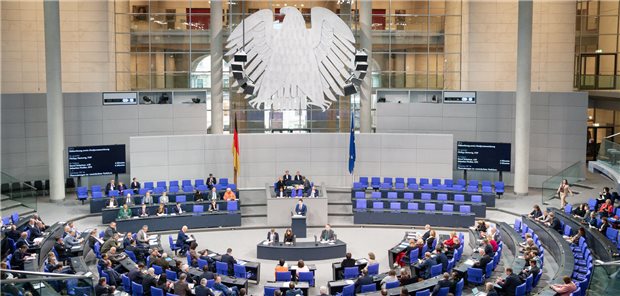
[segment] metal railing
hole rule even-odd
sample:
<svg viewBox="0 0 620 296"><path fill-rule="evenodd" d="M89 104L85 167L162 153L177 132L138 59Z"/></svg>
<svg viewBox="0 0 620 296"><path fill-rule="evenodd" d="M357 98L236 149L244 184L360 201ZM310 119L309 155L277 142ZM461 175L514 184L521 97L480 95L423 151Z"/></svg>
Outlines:
<svg viewBox="0 0 620 296"><path fill-rule="evenodd" d="M38 190L32 184L24 182L10 175L0 171L0 183L2 187L1 194L8 197L12 200L20 203L24 206L33 209L35 212L37 209L37 200Z"/></svg>
<svg viewBox="0 0 620 296"><path fill-rule="evenodd" d="M604 262L595 259L589 290L587 295L591 296L608 295L620 295L620 261Z"/></svg>
<svg viewBox="0 0 620 296"><path fill-rule="evenodd" d="M92 276L55 273L32 272L24 271L19 271L0 269L0 274L13 276L10 278L3 279L0 286L3 295L25 295L28 291L34 295L94 295L93 280Z"/></svg>
<svg viewBox="0 0 620 296"><path fill-rule="evenodd" d="M571 184L585 179L584 170L584 163L580 161L575 163L554 175L547 179L542 183L541 190L542 194L541 203L546 204L551 200L555 198L559 198L557 195L557 190L563 179L565 179Z"/></svg>

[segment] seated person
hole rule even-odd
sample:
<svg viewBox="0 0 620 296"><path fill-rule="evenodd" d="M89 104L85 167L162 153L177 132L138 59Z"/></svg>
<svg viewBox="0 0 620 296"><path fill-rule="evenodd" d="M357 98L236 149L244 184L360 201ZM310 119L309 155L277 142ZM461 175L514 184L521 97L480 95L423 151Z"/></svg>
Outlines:
<svg viewBox="0 0 620 296"><path fill-rule="evenodd" d="M180 256L185 256L185 254L189 249L190 243L196 240L186 234L188 230L188 227L184 225L178 233L176 244L176 246L181 248L182 249L178 252L182 255Z"/></svg>
<svg viewBox="0 0 620 296"><path fill-rule="evenodd" d="M574 244L578 244L581 237L586 238L585 228L581 227L580 227L575 235L570 237L565 237L565 238L569 243Z"/></svg>
<svg viewBox="0 0 620 296"><path fill-rule="evenodd" d="M68 249L71 249L72 247L80 245L83 241L85 239L81 238L77 239L76 234L74 230L72 231L71 231L69 235L66 236L63 240L64 247Z"/></svg>
<svg viewBox="0 0 620 296"><path fill-rule="evenodd" d="M482 270L482 272L486 274L486 266L490 263L491 263L492 259L489 254L486 253L485 249L481 249L479 252L481 256L481 258L476 262L475 262L473 266L474 268L478 268ZM489 275L487 275L487 276L491 276Z"/></svg>
<svg viewBox="0 0 620 296"><path fill-rule="evenodd" d="M210 192L208 193L207 200L214 201L220 200L219 199L219 195L218 195L216 187L212 187Z"/></svg>
<svg viewBox="0 0 620 296"><path fill-rule="evenodd" d="M476 225L475 230L480 233L481 237L484 232L485 235L488 227L487 224L484 220L479 220Z"/></svg>
<svg viewBox="0 0 620 296"><path fill-rule="evenodd" d="M529 217L533 219L536 219L542 216L543 214L541 210L539 205L534 205L533 210L528 214L528 218Z"/></svg>
<svg viewBox="0 0 620 296"><path fill-rule="evenodd" d="M602 223L598 230L602 233L600 234L606 235L606 231L609 227L610 225L607 217L603 217L602 219Z"/></svg>
<svg viewBox="0 0 620 296"><path fill-rule="evenodd" d="M400 271L400 276L399 280L400 282L400 286L404 286L414 283L415 278L414 280L411 276L411 275L408 268L402 268Z"/></svg>
<svg viewBox="0 0 620 296"><path fill-rule="evenodd" d="M357 280L355 283L355 290L357 293L361 292L361 287L365 285L372 284L374 283L373 278L373 277L368 275L368 272L365 268L362 272L361 276Z"/></svg>
<svg viewBox="0 0 620 296"><path fill-rule="evenodd" d="M149 204L149 205L153 203L153 198L151 194L151 191L147 191L145 194L145 195L142 200L142 204Z"/></svg>
<svg viewBox="0 0 620 296"><path fill-rule="evenodd" d="M577 286L575 284L571 279L569 276L564 276L563 279L563 284L555 284L550 286L551 289L556 292L556 295L564 296L568 296L572 294L573 292L577 290Z"/></svg>
<svg viewBox="0 0 620 296"><path fill-rule="evenodd" d="M536 218L536 220L542 222L542 223L546 223L550 222L551 218L550 213L551 215L551 212L547 210L544 210L542 215L540 217Z"/></svg>
<svg viewBox="0 0 620 296"><path fill-rule="evenodd" d="M219 211L219 206L216 200L211 200L209 204L209 209L207 210L211 212L215 211Z"/></svg>
<svg viewBox="0 0 620 296"><path fill-rule="evenodd" d="M298 260L296 271L298 277L300 272L308 272L310 271L308 266L307 265L306 266L304 261L300 259L301 260Z"/></svg>
<svg viewBox="0 0 620 296"><path fill-rule="evenodd" d="M279 198L289 197L290 196L287 191L285 191L284 187L280 187L279 190L279 192L277 192L276 197Z"/></svg>
<svg viewBox="0 0 620 296"><path fill-rule="evenodd" d="M118 242L119 236L118 232L117 234L116 232L114 235L107 240L105 242L101 247L100 250L101 253L106 253L111 250L112 247L118 248L120 247L120 243Z"/></svg>
<svg viewBox="0 0 620 296"><path fill-rule="evenodd" d="M589 207L587 203L582 203L580 204L572 210L571 215L572 213L573 217L580 219L584 219L586 217L586 213L589 212Z"/></svg>
<svg viewBox="0 0 620 296"><path fill-rule="evenodd" d="M294 176L293 180L295 184L301 184L303 180L304 177L300 174L300 171L297 171L295 176Z"/></svg>
<svg viewBox="0 0 620 296"><path fill-rule="evenodd" d="M274 192L278 195L280 191L283 191L286 185L285 184L281 176L275 184L274 187Z"/></svg>
<svg viewBox="0 0 620 296"><path fill-rule="evenodd" d="M125 198L124 199L124 204L129 205L129 206L133 205L133 198L132 198L130 193L127 193Z"/></svg>
<svg viewBox="0 0 620 296"><path fill-rule="evenodd" d="M280 179L283 180L284 186L288 186L292 181L292 176L290 175L288 170L286 170L284 174Z"/></svg>
<svg viewBox="0 0 620 296"><path fill-rule="evenodd" d="M185 212L182 207L181 203L177 202L174 209L175 214L181 214L185 213Z"/></svg>
<svg viewBox="0 0 620 296"><path fill-rule="evenodd" d="M419 278L427 279L430 278L431 270L432 266L437 264L436 260L432 257L430 252L426 252L424 255L424 258L421 263L414 265L414 267L416 271Z"/></svg>
<svg viewBox="0 0 620 296"><path fill-rule="evenodd" d="M513 273L512 267L505 268L505 272L506 278L499 277L496 281L496 283L499 287L497 292L501 295L514 295L514 291L515 291L517 286L521 285L521 281L517 275Z"/></svg>
<svg viewBox="0 0 620 296"><path fill-rule="evenodd" d="M335 234L330 225L328 224L326 224L324 230L323 229L320 236L320 240L323 241L331 241L335 240Z"/></svg>
<svg viewBox="0 0 620 296"><path fill-rule="evenodd" d="M279 241L279 235L275 230L275 228L273 228L268 232L267 237L267 241L269 241L271 243L278 243Z"/></svg>
<svg viewBox="0 0 620 296"><path fill-rule="evenodd" d="M319 197L320 193L319 193L318 189L315 188L315 186L312 186L307 194L308 197L312 198Z"/></svg>
<svg viewBox="0 0 620 296"><path fill-rule="evenodd" d="M309 196L310 191L312 188L310 181L304 176L302 176L302 179L301 184L303 187L303 192L305 196Z"/></svg>
<svg viewBox="0 0 620 296"><path fill-rule="evenodd" d="M279 259L278 265L275 267L275 271L277 275L277 272L288 272L289 270L288 266L284 259Z"/></svg>
<svg viewBox="0 0 620 296"><path fill-rule="evenodd" d="M117 219L128 219L132 217L132 212L129 208L127 204L124 204L122 208L120 209L119 210L117 217Z"/></svg>
<svg viewBox="0 0 620 296"><path fill-rule="evenodd" d="M444 273L443 273L442 277L434 287L432 291L432 295L434 296L438 295L440 289L443 288L447 287L451 289L455 284L450 278L450 274L446 272Z"/></svg>
<svg viewBox="0 0 620 296"><path fill-rule="evenodd" d="M159 202L160 204L164 204L169 203L169 197L167 196L167 192L163 191L165 192L162 192L162 194L159 198Z"/></svg>
<svg viewBox="0 0 620 296"><path fill-rule="evenodd" d="M601 205L598 211L599 215L602 217L612 217L614 214L614 209L611 199L607 199L604 204Z"/></svg>
<svg viewBox="0 0 620 296"><path fill-rule="evenodd" d="M110 197L107 203L106 202L106 207L109 208L114 208L118 207L118 203L115 197Z"/></svg>
<svg viewBox="0 0 620 296"><path fill-rule="evenodd" d="M603 192L600 192L598 198L597 196L595 208L599 208L601 205L605 203L607 199L611 199L612 197L611 193L610 192L610 188L608 187L604 187L603 190Z"/></svg>
<svg viewBox="0 0 620 296"><path fill-rule="evenodd" d="M158 216L161 216L166 215L166 211L165 206L164 204L159 204L158 208L156 212L157 217Z"/></svg>
<svg viewBox="0 0 620 296"><path fill-rule="evenodd" d="M588 227L597 228L597 224L596 213L595 211L591 211L589 215L585 220L584 218L584 222L590 226Z"/></svg>
<svg viewBox="0 0 620 296"><path fill-rule="evenodd" d="M345 256L345 259L341 262L341 266L343 269L349 267L355 267L356 265L356 260L352 258L352 254L349 252L347 252Z"/></svg>
<svg viewBox="0 0 620 296"><path fill-rule="evenodd" d="M141 208L139 211L139 216L142 217L147 217L149 216L149 212L148 209L147 209L145 204L143 204L142 203Z"/></svg>
<svg viewBox="0 0 620 296"><path fill-rule="evenodd" d="M96 286L95 287L95 295L100 296L109 296L114 295L115 291L115 287L107 284L106 279L105 277L100 277L98 282Z"/></svg>
<svg viewBox="0 0 620 296"><path fill-rule="evenodd" d="M237 296L238 294L238 289L239 288L235 287L230 288L222 284L222 280L220 276L215 277L215 282L213 288L215 291L219 291L221 292L223 296Z"/></svg>
<svg viewBox="0 0 620 296"><path fill-rule="evenodd" d="M387 276L381 280L380 284L382 289L385 289L386 287L386 283L397 282L399 282L399 280L396 275L396 271L394 270L390 270Z"/></svg>
<svg viewBox="0 0 620 296"><path fill-rule="evenodd" d="M202 193L198 190L195 190L194 195L194 201L197 202L201 202L203 201L203 197Z"/></svg>
<svg viewBox="0 0 620 296"><path fill-rule="evenodd" d="M236 196L234 192L234 191L231 190L231 188L226 188L226 190L223 197L225 201L234 201L236 200Z"/></svg>
<svg viewBox="0 0 620 296"><path fill-rule="evenodd" d="M531 275L535 276L540 272L540 268L537 265L537 261L535 260L529 260L529 265L521 271L518 275L522 282L525 282L528 276Z"/></svg>
<svg viewBox="0 0 620 296"><path fill-rule="evenodd" d="M284 243L289 244L293 243L295 241L295 237L291 229L289 228L288 228L285 233L284 238Z"/></svg>

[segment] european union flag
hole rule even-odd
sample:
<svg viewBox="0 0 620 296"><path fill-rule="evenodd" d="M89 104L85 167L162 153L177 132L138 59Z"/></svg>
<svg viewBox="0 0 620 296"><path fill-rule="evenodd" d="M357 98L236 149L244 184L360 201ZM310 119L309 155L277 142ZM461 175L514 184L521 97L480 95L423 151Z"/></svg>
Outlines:
<svg viewBox="0 0 620 296"><path fill-rule="evenodd" d="M355 136L354 127L354 114L352 111L351 116L350 134L349 153L349 170L350 174L352 174L354 170L356 158Z"/></svg>

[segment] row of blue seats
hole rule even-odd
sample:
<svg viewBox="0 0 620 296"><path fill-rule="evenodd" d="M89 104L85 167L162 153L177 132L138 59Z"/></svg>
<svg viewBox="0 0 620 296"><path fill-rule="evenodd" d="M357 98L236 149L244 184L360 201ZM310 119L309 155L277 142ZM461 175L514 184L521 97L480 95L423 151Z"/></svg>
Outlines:
<svg viewBox="0 0 620 296"><path fill-rule="evenodd" d="M618 251L620 251L620 231L617 229L610 227L608 227L605 234L604 234L612 243L616 245ZM565 213L569 215L572 215L572 205L568 204L567 204L564 209ZM596 218L598 229L602 224L602 219L599 217ZM615 209L615 214L616 216L620 216L620 207L619 207ZM596 203L596 199L591 199L587 202L590 203ZM609 220L614 219L612 218L608 218Z"/></svg>
<svg viewBox="0 0 620 296"><path fill-rule="evenodd" d="M399 211L403 210L416 211L420 210L429 211L438 211L435 203L424 203L424 208L419 208L418 202L408 202L406 210L402 208L403 203L399 202L389 202L389 210ZM364 199L358 199L355 204L355 208L354 210L359 212L368 210L368 200ZM380 211L384 210L385 203L381 201L374 201L370 209ZM458 205L458 213L471 213L471 205ZM454 204L442 204L441 212L447 212L449 213L454 212Z"/></svg>
<svg viewBox="0 0 620 296"><path fill-rule="evenodd" d="M382 182L380 177L371 177L369 182L369 177L360 177L357 183L363 187L368 188L379 189L384 186L391 188L401 187L404 189L405 185L409 188L418 185L415 187L423 188L423 186L430 186L430 188L437 189L442 187L440 186L446 186L443 188L452 188L456 186L463 188L472 187L495 187L495 190L503 192L505 186L503 182L497 181L493 183L487 179L480 182L477 180L469 180L469 182L463 179L459 179L455 182L451 179L444 179L442 184L442 179L435 178L431 179L427 178L420 178L420 182L418 183L416 178L407 178L405 183L405 178L399 177L394 178L390 177L384 177Z"/></svg>
<svg viewBox="0 0 620 296"><path fill-rule="evenodd" d="M461 194L454 194L454 202L465 202L465 196ZM448 201L448 195L444 193L440 193L436 195L438 201ZM482 202L482 195L472 195L470 201L473 202L478 202L478 203ZM405 192L403 196L405 200L413 200L415 195L411 192ZM432 193L421 193L421 200L432 200ZM381 192L371 192L371 199L378 199L382 198ZM358 191L359 192L355 192L355 198L360 199L366 198L366 193ZM387 192L387 199L397 199L397 192Z"/></svg>
<svg viewBox="0 0 620 296"><path fill-rule="evenodd" d="M503 243L500 241L498 244L498 249L495 253L493 257L491 262L486 265L485 270L483 270L480 268L468 267L467 272L467 279L468 283L472 283L475 284L480 285L484 284L485 280L491 278L492 273L496 268L500 261L503 249Z"/></svg>
<svg viewBox="0 0 620 296"><path fill-rule="evenodd" d="M591 198L588 200L588 204L590 211L598 211L599 209L600 208L596 208L597 200L593 198ZM572 215L571 213L572 209L572 205L568 204L565 207L565 212L570 215ZM616 207L614 211L614 215L616 216L620 216L620 207Z"/></svg>
<svg viewBox="0 0 620 296"><path fill-rule="evenodd" d="M9 216L3 217L1 218L2 220L3 225L6 226L12 224L16 224L19 220L19 214L18 212L14 212Z"/></svg>
<svg viewBox="0 0 620 296"><path fill-rule="evenodd" d="M153 194L162 194L163 192L172 193L176 193L181 192L179 187L172 186L167 190L163 187L156 187L151 189L147 188L140 188L138 194L141 195L145 195L149 191ZM182 193L192 193L196 190L203 192L209 191L208 185L199 185L195 188L191 186L186 186L182 188ZM91 188L91 198L100 198L104 197L101 185L93 185ZM76 190L78 200L87 199L88 197L88 187L78 187ZM216 188L219 192L228 188L234 191L238 189L234 183L228 183L224 188L223 185L216 185ZM110 190L108 194L109 197L117 197L121 194L119 190ZM133 190L127 190L122 193L125 194L133 194Z"/></svg>

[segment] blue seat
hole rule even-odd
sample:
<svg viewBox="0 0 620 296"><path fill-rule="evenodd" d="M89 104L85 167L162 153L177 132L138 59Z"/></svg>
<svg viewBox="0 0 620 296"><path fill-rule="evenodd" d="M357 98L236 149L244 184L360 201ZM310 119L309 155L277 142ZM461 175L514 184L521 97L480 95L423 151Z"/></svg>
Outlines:
<svg viewBox="0 0 620 296"><path fill-rule="evenodd" d="M361 288L361 293L373 292L376 291L376 284L373 283L373 284L362 285Z"/></svg>
<svg viewBox="0 0 620 296"><path fill-rule="evenodd" d="M408 202L408 206L407 209L410 210L418 210L418 203L414 202L410 202L409 204Z"/></svg>
<svg viewBox="0 0 620 296"><path fill-rule="evenodd" d="M361 198L365 198L365 192L361 191L357 191L356 193L355 191L355 198L359 199Z"/></svg>
<svg viewBox="0 0 620 296"><path fill-rule="evenodd" d="M237 201L228 201L227 204L227 211L231 212L238 211L238 205Z"/></svg>
<svg viewBox="0 0 620 296"><path fill-rule="evenodd" d="M131 281L126 275L122 274L121 277L122 285L124 290L128 293L132 292L131 291Z"/></svg>
<svg viewBox="0 0 620 296"><path fill-rule="evenodd" d="M187 186L183 186L182 189L184 193L190 193L194 191L194 187L191 185L185 185Z"/></svg>
<svg viewBox="0 0 620 296"><path fill-rule="evenodd" d="M264 287L264 296L274 296L275 292L277 288L273 287Z"/></svg>
<svg viewBox="0 0 620 296"><path fill-rule="evenodd" d="M220 180L218 184L219 184L225 187L228 186L229 182L228 183L228 178L220 178Z"/></svg>
<svg viewBox="0 0 620 296"><path fill-rule="evenodd" d="M159 275L163 273L163 269L162 267L155 264L152 265L152 266L154 270L156 275Z"/></svg>
<svg viewBox="0 0 620 296"><path fill-rule="evenodd" d="M618 242L618 235L619 231L616 229L609 227L608 227L606 231L606 237L610 240L615 244Z"/></svg>
<svg viewBox="0 0 620 296"><path fill-rule="evenodd" d="M469 180L468 185L469 186L473 186L478 187L479 185L479 181L477 180Z"/></svg>
<svg viewBox="0 0 620 296"><path fill-rule="evenodd" d="M431 272L430 277L434 277L440 275L442 273L442 269L443 265L441 263L436 265L431 266Z"/></svg>
<svg viewBox="0 0 620 296"><path fill-rule="evenodd" d="M437 186L441 185L441 179L433 178L431 181L432 186L435 187L439 187Z"/></svg>
<svg viewBox="0 0 620 296"><path fill-rule="evenodd" d="M396 177L394 182L396 183L400 183L404 184L405 183L405 179L401 177Z"/></svg>
<svg viewBox="0 0 620 296"><path fill-rule="evenodd" d="M492 186L492 184L490 180L482 180L481 182L481 186Z"/></svg>
<svg viewBox="0 0 620 296"><path fill-rule="evenodd" d="M387 194L387 198L390 199L396 199L397 197L397 192L388 192Z"/></svg>
<svg viewBox="0 0 620 296"><path fill-rule="evenodd" d="M400 286L400 282L398 281L394 281L392 282L388 282L385 284L385 288L388 289L395 288L399 286Z"/></svg>
<svg viewBox="0 0 620 296"><path fill-rule="evenodd" d="M155 187L153 182L144 182L144 188L151 190L155 188L153 187Z"/></svg>
<svg viewBox="0 0 620 296"><path fill-rule="evenodd" d="M179 181L177 180L171 180L173 181L169 181L169 187L173 187L174 186L179 187Z"/></svg>
<svg viewBox="0 0 620 296"><path fill-rule="evenodd" d="M393 210L399 210L397 211L401 210L401 203L399 202L391 202L390 205L390 209Z"/></svg>
<svg viewBox="0 0 620 296"><path fill-rule="evenodd" d="M442 287L444 288L440 288L437 294L437 296L447 296L449 292L450 287Z"/></svg>
<svg viewBox="0 0 620 296"><path fill-rule="evenodd" d="M364 187L368 187L369 183L368 177L359 177L359 183L361 183Z"/></svg>
<svg viewBox="0 0 620 296"><path fill-rule="evenodd" d="M384 203L382 202L373 202L373 209L378 209L376 210L383 209L384 207Z"/></svg>
<svg viewBox="0 0 620 296"><path fill-rule="evenodd" d="M415 296L430 296L431 294L430 289L425 289L427 290L417 291L415 294Z"/></svg>
<svg viewBox="0 0 620 296"><path fill-rule="evenodd" d="M196 213L200 213L204 212L204 205L194 205L193 208L193 212Z"/></svg>
<svg viewBox="0 0 620 296"><path fill-rule="evenodd" d="M482 188L482 192L485 193L492 193L493 191L492 187L488 186L483 186Z"/></svg>
<svg viewBox="0 0 620 296"><path fill-rule="evenodd" d="M247 279L248 277L248 273L244 265L236 264L234 264L233 267L233 272L235 277L240 278Z"/></svg>
<svg viewBox="0 0 620 296"><path fill-rule="evenodd" d="M177 195L176 198L176 202L183 203L185 203L187 201L187 197L184 195Z"/></svg>
<svg viewBox="0 0 620 296"><path fill-rule="evenodd" d="M154 194L163 194L161 193L165 192L165 188L161 187L154 187L156 188L152 189Z"/></svg>
<svg viewBox="0 0 620 296"><path fill-rule="evenodd" d="M505 189L504 182L498 181L497 180L494 184L496 194L498 195L502 195L503 194Z"/></svg>
<svg viewBox="0 0 620 296"><path fill-rule="evenodd" d="M355 284L350 284L352 285L345 286L343 289L342 295L340 296L354 296L355 294Z"/></svg>
<svg viewBox="0 0 620 296"><path fill-rule="evenodd" d="M478 192L478 187L476 186L467 186L467 192Z"/></svg>
<svg viewBox="0 0 620 296"><path fill-rule="evenodd" d="M447 186L448 187L452 187L454 183L455 182L451 179L444 179L443 184Z"/></svg>
<svg viewBox="0 0 620 296"><path fill-rule="evenodd" d="M407 183L407 188L410 190L418 190L419 188L418 184L414 183L409 183L408 185Z"/></svg>
<svg viewBox="0 0 620 296"><path fill-rule="evenodd" d="M163 189L167 188L167 184L166 183L168 182L164 181L157 181L156 186L156 187L165 188Z"/></svg>
<svg viewBox="0 0 620 296"><path fill-rule="evenodd" d="M149 190L150 189L144 188L140 188L139 190L139 194L141 195L145 195Z"/></svg>
<svg viewBox="0 0 620 296"><path fill-rule="evenodd" d="M216 273L219 274L224 275L228 275L228 264L224 262L217 261L215 264L216 266Z"/></svg>
<svg viewBox="0 0 620 296"><path fill-rule="evenodd" d="M353 190L363 190L365 188L363 184L359 182L354 182L353 185Z"/></svg>
<svg viewBox="0 0 620 296"><path fill-rule="evenodd" d="M375 264L368 265L367 270L368 268L368 275L372 275L370 276L377 275L379 272L379 263L375 263Z"/></svg>
<svg viewBox="0 0 620 296"><path fill-rule="evenodd" d="M390 183L383 183L380 185L380 189L383 190L388 190L392 189L392 184Z"/></svg>
<svg viewBox="0 0 620 296"><path fill-rule="evenodd" d="M525 281L526 287L526 294L528 294L532 291L533 287L533 276L531 273L526 279L526 283Z"/></svg>
<svg viewBox="0 0 620 296"><path fill-rule="evenodd" d="M79 287L77 286L73 288L74 296L91 296L92 294L92 287L90 286L85 286Z"/></svg>
<svg viewBox="0 0 620 296"><path fill-rule="evenodd" d="M195 179L194 183L194 187L197 187L201 185L205 185L204 180L202 179Z"/></svg>
<svg viewBox="0 0 620 296"><path fill-rule="evenodd" d="M168 280L172 281L176 281L177 279L177 273L171 270L166 270L165 273Z"/></svg>
<svg viewBox="0 0 620 296"><path fill-rule="evenodd" d="M460 205L459 210L459 212L464 213L470 213L471 211L471 207L468 205Z"/></svg>
<svg viewBox="0 0 620 296"><path fill-rule="evenodd" d="M344 268L344 279L350 279L357 278L359 275L359 268L357 267L348 267Z"/></svg>
<svg viewBox="0 0 620 296"><path fill-rule="evenodd" d="M101 192L102 191L102 187L99 185L95 185L91 186L91 193L97 192Z"/></svg>
<svg viewBox="0 0 620 296"><path fill-rule="evenodd" d="M170 249L176 254L181 248L176 246L176 244L173 239L171 235L168 236Z"/></svg>
<svg viewBox="0 0 620 296"><path fill-rule="evenodd" d="M429 193L421 193L421 199L424 200L431 200L431 194Z"/></svg>
<svg viewBox="0 0 620 296"><path fill-rule="evenodd" d="M447 201L448 199L447 194L443 193L439 193L438 195L437 193L437 200L442 201Z"/></svg>
<svg viewBox="0 0 620 296"><path fill-rule="evenodd" d="M467 277L468 283L473 283L477 285L480 285L484 283L485 279L482 269L478 268L469 267L467 270Z"/></svg>
<svg viewBox="0 0 620 296"><path fill-rule="evenodd" d="M295 190L291 190L291 196L292 198L297 197L297 191Z"/></svg>
<svg viewBox="0 0 620 296"><path fill-rule="evenodd" d="M311 272L299 272L298 275L298 281L303 282L309 282L307 283L311 286L314 286L314 274Z"/></svg>
<svg viewBox="0 0 620 296"><path fill-rule="evenodd" d="M486 278L490 278L492 273L494 264L495 264L494 260L493 260L487 264L485 268L485 276Z"/></svg>
<svg viewBox="0 0 620 296"><path fill-rule="evenodd" d="M132 292L132 296L143 296L143 288L142 284L139 284L132 281L131 286L132 286L131 290Z"/></svg>
<svg viewBox="0 0 620 296"><path fill-rule="evenodd" d="M480 203L482 202L482 196L480 195L472 195L471 198L471 202Z"/></svg>
<svg viewBox="0 0 620 296"><path fill-rule="evenodd" d="M384 183L386 183L390 185L390 187L393 183L393 181L391 177L384 177L383 182Z"/></svg>
<svg viewBox="0 0 620 296"><path fill-rule="evenodd" d="M371 177L371 187L374 189L379 189L379 188L381 184L380 177Z"/></svg>
<svg viewBox="0 0 620 296"><path fill-rule="evenodd" d="M454 257L448 261L448 264L446 272L450 272L455 266L455 262L456 262Z"/></svg>
<svg viewBox="0 0 620 296"><path fill-rule="evenodd" d="M419 186L420 184L421 186L424 185L429 184L429 179L427 178L420 178Z"/></svg>
<svg viewBox="0 0 620 296"><path fill-rule="evenodd" d="M186 186L192 186L191 180L186 179L181 181L181 186L185 187Z"/></svg>
<svg viewBox="0 0 620 296"><path fill-rule="evenodd" d="M366 209L367 207L367 201L365 200L356 200L356 209L362 210L360 209Z"/></svg>
<svg viewBox="0 0 620 296"><path fill-rule="evenodd" d="M134 252L129 250L124 250L124 251L130 259L136 263L138 263L137 258Z"/></svg>
<svg viewBox="0 0 620 296"><path fill-rule="evenodd" d="M524 283L516 287L515 292L515 296L525 296L526 294L526 283Z"/></svg>
<svg viewBox="0 0 620 296"><path fill-rule="evenodd" d="M177 186L170 186L168 190L171 193L178 193L179 191L179 187Z"/></svg>
<svg viewBox="0 0 620 296"><path fill-rule="evenodd" d="M92 198L94 199L98 199L103 197L103 193L100 191L93 191L92 194Z"/></svg>
<svg viewBox="0 0 620 296"><path fill-rule="evenodd" d="M454 205L450 204L443 204L442 207L442 211L445 212L453 212L454 208Z"/></svg>
<svg viewBox="0 0 620 296"><path fill-rule="evenodd" d="M150 289L151 296L164 296L164 293L162 289L161 288L157 288L153 286L151 286Z"/></svg>
<svg viewBox="0 0 620 296"><path fill-rule="evenodd" d="M371 197L371 198L375 199L373 198L381 198L381 192L372 192Z"/></svg>
<svg viewBox="0 0 620 296"><path fill-rule="evenodd" d="M432 190L434 189L431 184L427 184L429 183L425 184L424 184L420 186L422 190Z"/></svg>
<svg viewBox="0 0 620 296"><path fill-rule="evenodd" d="M465 200L464 195L460 194L455 194L454 197L454 201L457 202L464 202Z"/></svg>
<svg viewBox="0 0 620 296"><path fill-rule="evenodd" d="M292 273L284 271L286 272L276 272L276 281L287 281L285 282L291 281L291 274Z"/></svg>
<svg viewBox="0 0 620 296"><path fill-rule="evenodd" d="M568 225L567 224L565 225L564 226L563 234L566 236L571 236L572 228Z"/></svg>
<svg viewBox="0 0 620 296"><path fill-rule="evenodd" d="M2 219L3 225L7 225L11 224L11 220L10 216L6 216L8 217L2 217Z"/></svg>
<svg viewBox="0 0 620 296"><path fill-rule="evenodd" d="M204 266L208 265L208 261L203 259L198 258L197 261L198 267L201 271L202 270Z"/></svg>
<svg viewBox="0 0 620 296"><path fill-rule="evenodd" d="M425 203L425 208L424 206L425 211L435 211L436 209L435 204L433 203Z"/></svg>
<svg viewBox="0 0 620 296"><path fill-rule="evenodd" d="M419 258L419 249L416 248L416 249L411 250L409 254L409 263L410 265L417 261Z"/></svg>
<svg viewBox="0 0 620 296"><path fill-rule="evenodd" d="M412 200L414 197L413 193L411 192L405 192L404 195L404 199Z"/></svg>
<svg viewBox="0 0 620 296"><path fill-rule="evenodd" d="M462 294L463 289L464 285L464 279L462 278L457 282L455 292L455 296L461 296Z"/></svg>

